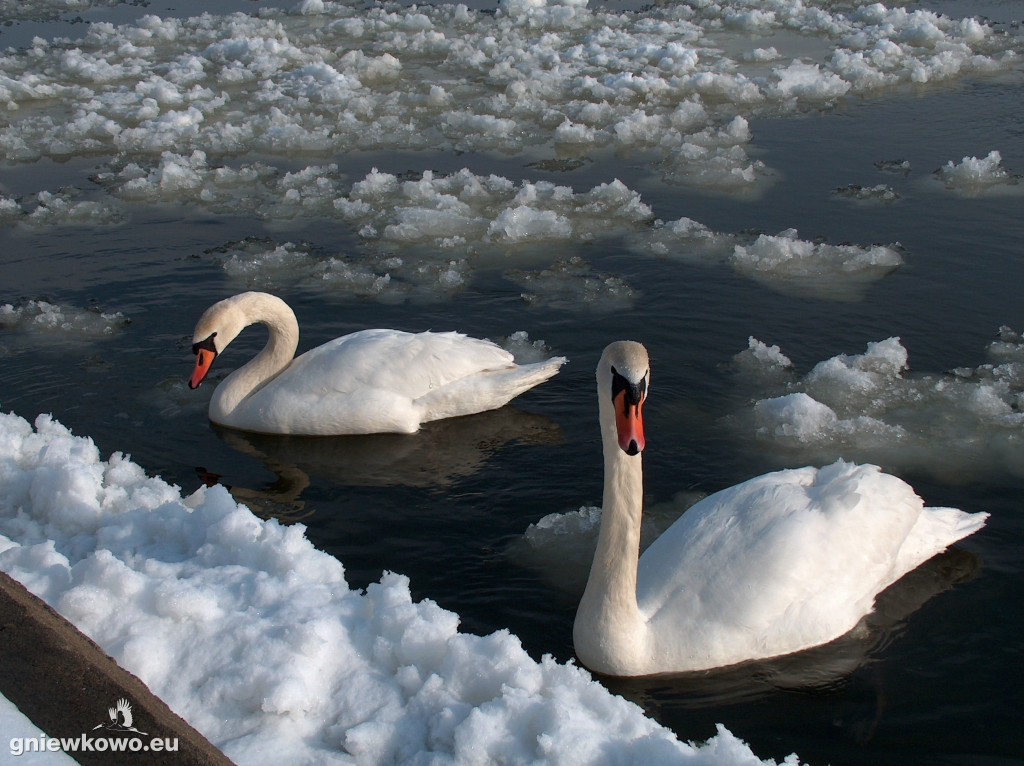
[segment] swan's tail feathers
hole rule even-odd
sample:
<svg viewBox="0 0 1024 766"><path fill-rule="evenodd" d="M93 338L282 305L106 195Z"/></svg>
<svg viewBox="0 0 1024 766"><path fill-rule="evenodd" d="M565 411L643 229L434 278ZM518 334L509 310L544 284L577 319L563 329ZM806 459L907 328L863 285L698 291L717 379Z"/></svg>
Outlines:
<svg viewBox="0 0 1024 766"><path fill-rule="evenodd" d="M416 400L415 404L423 414L422 422L457 416L472 414L502 407L514 398L554 376L568 359L564 357L553 357L543 362L512 366L481 372L453 382L432 391Z"/></svg>
<svg viewBox="0 0 1024 766"><path fill-rule="evenodd" d="M968 513L955 508L935 507L927 507L922 510L899 552L899 560L905 567L904 571L909 571L960 540L980 530L985 524L989 516L987 512Z"/></svg>

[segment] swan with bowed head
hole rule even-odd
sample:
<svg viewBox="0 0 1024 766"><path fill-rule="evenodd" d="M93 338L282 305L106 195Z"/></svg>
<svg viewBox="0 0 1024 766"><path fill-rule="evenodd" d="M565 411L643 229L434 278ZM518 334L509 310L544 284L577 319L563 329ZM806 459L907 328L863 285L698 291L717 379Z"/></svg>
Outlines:
<svg viewBox="0 0 1024 766"><path fill-rule="evenodd" d="M827 643L851 631L873 608L875 596L911 570L983 526L988 514L927 507L908 484L874 466L837 462L821 469L808 467L765 474L712 495L693 506L639 556L642 501L643 406L649 392L650 366L646 349L640 343L620 341L606 347L596 372L604 459L603 509L596 553L574 623L574 647L579 660L593 671L610 675L631 676L701 670L783 655Z"/></svg>
<svg viewBox="0 0 1024 766"><path fill-rule="evenodd" d="M232 373L217 386L208 409L212 422L241 430L270 434L325 435L416 432L424 422L494 410L556 374L566 358L556 356L539 363L517 365L511 353L491 342L453 332L416 334L387 329L363 330L334 339L293 359L298 343L298 322L287 303L268 293L246 292L220 301L202 313L193 334L194 369L188 383L193 390L201 384L214 361L244 328L255 323L265 323L270 333L265 347L250 361Z"/></svg>

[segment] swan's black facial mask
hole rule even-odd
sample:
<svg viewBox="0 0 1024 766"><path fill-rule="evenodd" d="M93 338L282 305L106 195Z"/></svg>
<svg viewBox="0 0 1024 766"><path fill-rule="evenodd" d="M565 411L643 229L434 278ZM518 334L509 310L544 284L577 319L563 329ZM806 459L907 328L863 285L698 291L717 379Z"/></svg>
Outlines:
<svg viewBox="0 0 1024 766"><path fill-rule="evenodd" d="M196 357L195 365L191 376L189 380L189 386L192 390L198 388L207 374L218 353L214 340L216 333L213 333L206 339L193 344L192 349Z"/></svg>
<svg viewBox="0 0 1024 766"><path fill-rule="evenodd" d="M622 375L612 366L612 397L614 401L620 393L626 393L626 400L630 406L640 406L646 397L647 385L647 379L645 375L637 384L632 382Z"/></svg>
<svg viewBox="0 0 1024 766"><path fill-rule="evenodd" d="M645 446L641 409L647 393L647 378L646 374L638 383L631 382L612 367L612 399L614 407L618 442L621 449L632 456L641 452Z"/></svg>
<svg viewBox="0 0 1024 766"><path fill-rule="evenodd" d="M200 350L206 350L212 352L215 356L218 352L214 343L214 339L217 333L215 332L204 340L192 344L192 353L197 356Z"/></svg>

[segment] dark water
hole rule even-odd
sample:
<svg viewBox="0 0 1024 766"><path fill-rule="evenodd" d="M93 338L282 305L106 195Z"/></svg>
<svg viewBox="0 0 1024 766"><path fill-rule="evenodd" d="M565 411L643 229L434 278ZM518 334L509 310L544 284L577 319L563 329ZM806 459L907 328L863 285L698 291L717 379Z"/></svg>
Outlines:
<svg viewBox="0 0 1024 766"><path fill-rule="evenodd" d="M782 295L724 269L639 256L614 240L578 250L596 270L619 274L642 295L633 307L614 311L528 306L500 267L481 266L468 288L449 300L391 305L287 284L276 291L297 311L304 349L360 327L455 329L490 338L525 329L571 361L556 378L499 412L428 426L420 435L310 439L251 437L211 428L204 413L209 390L187 392L192 325L206 305L245 286L229 278L209 251L247 236L310 241L327 251L356 251L356 237L340 223L304 220L282 227L245 217L218 216L179 207L134 209L130 224L114 228L0 229L0 303L35 297L124 313L132 324L112 339L86 342L0 334L0 407L28 418L47 411L75 432L93 437L104 455L116 449L188 492L214 477L258 508L307 525L309 539L344 562L352 586L366 586L387 569L410 575L415 598L430 598L462 615L464 630L481 633L508 627L535 656L572 657L571 626L578 592L551 581L570 573L526 565L515 553L526 526L549 514L599 504L602 484L592 369L605 343L622 337L643 340L652 352L654 381L647 413L646 486L650 502L666 501L678 490L714 491L776 466L780 459L730 430L722 420L743 403L723 365L753 337L780 345L801 371L834 354L862 352L867 342L900 335L915 370L936 372L985 362L984 348L1001 325L1024 330L1024 197L962 198L929 183L930 172L946 162L998 149L1010 171L1024 172L1024 83L1011 79L971 82L845 104L831 113L751 124L757 155L777 172L764 197L746 200L699 194L659 182L640 157L609 157L568 172L542 171L511 157L396 154L335 157L343 172L359 179L373 166L387 172L468 169L514 179L555 180L581 191L618 177L667 221L686 215L718 231L799 229L802 238L902 244L908 263L850 303ZM870 635L785 660L682 678L607 682L687 740L707 739L721 722L764 759L796 752L807 762L823 764L1004 764L1024 762L1020 730L1024 567L1024 480L997 470L968 476L905 475L929 504L990 511L989 526L887 596ZM8 194L89 185L97 160L0 167ZM835 199L833 188L888 183L902 195L899 204L866 206ZM222 373L257 350L264 338L252 329L218 363ZM876 161L909 159L910 175L884 174Z"/></svg>

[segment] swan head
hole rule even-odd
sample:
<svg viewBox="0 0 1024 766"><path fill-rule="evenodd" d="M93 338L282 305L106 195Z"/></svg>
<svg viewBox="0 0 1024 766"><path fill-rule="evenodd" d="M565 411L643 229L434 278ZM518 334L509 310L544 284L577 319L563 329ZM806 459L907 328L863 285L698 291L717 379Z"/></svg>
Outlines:
<svg viewBox="0 0 1024 766"><path fill-rule="evenodd" d="M195 365L189 380L189 388L196 389L202 383L216 358L239 333L251 322L246 306L251 300L254 293L243 293L222 300L209 307L200 317L194 331L192 341L192 349L195 356Z"/></svg>
<svg viewBox="0 0 1024 766"><path fill-rule="evenodd" d="M649 357L646 348L640 343L632 341L617 341L606 347L597 368L597 378L602 427L606 442L614 443L629 456L636 456L644 449L645 443L642 418L642 407L649 391L650 371Z"/></svg>

